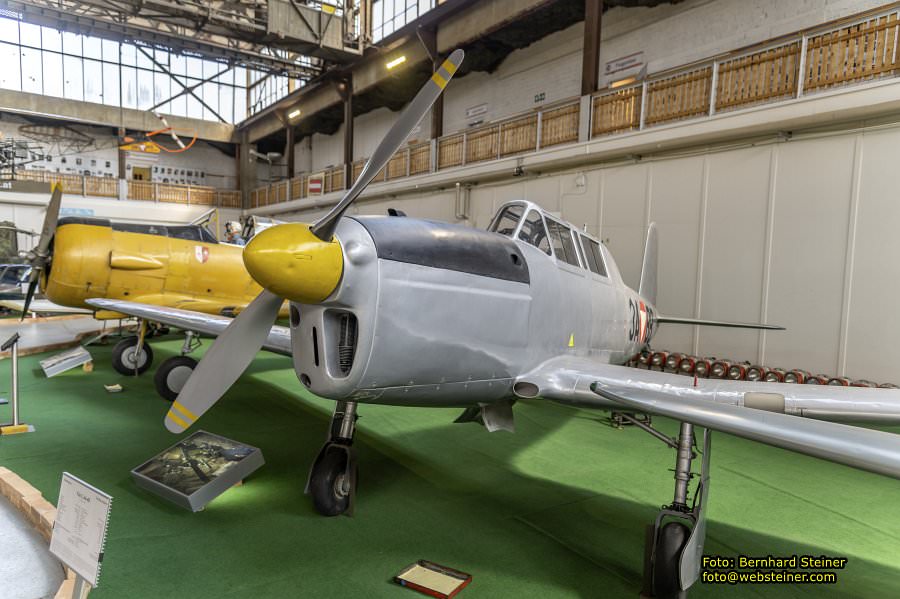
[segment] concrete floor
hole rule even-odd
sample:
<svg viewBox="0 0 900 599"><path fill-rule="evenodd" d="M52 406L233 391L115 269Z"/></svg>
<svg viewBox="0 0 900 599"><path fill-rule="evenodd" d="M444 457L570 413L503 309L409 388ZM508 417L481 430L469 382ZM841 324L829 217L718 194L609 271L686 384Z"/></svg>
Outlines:
<svg viewBox="0 0 900 599"><path fill-rule="evenodd" d="M42 599L54 597L64 578L63 568L58 560L50 554L48 544L8 501L5 497L0 497L0 582L0 599Z"/></svg>

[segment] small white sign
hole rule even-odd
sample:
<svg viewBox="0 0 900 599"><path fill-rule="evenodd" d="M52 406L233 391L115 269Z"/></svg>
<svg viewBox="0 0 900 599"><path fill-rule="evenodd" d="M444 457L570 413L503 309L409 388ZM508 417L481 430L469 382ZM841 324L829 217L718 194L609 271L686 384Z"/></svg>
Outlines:
<svg viewBox="0 0 900 599"><path fill-rule="evenodd" d="M604 72L608 76L613 74L636 69L643 66L644 56L643 51L635 53L606 62Z"/></svg>
<svg viewBox="0 0 900 599"><path fill-rule="evenodd" d="M488 103L483 103L466 109L465 114L466 118L469 119L488 113Z"/></svg>
<svg viewBox="0 0 900 599"><path fill-rule="evenodd" d="M50 545L50 552L89 583L93 588L97 586L103 554L112 497L68 473L63 472L56 517L53 528Z"/></svg>

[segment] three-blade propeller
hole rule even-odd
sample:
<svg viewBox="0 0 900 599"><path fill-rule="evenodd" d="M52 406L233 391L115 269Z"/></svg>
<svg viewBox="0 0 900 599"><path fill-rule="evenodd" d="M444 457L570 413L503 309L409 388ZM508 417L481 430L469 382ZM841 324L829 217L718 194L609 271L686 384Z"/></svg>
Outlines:
<svg viewBox="0 0 900 599"><path fill-rule="evenodd" d="M264 291L243 310L214 342L188 380L165 417L166 428L175 433L182 432L219 400L249 365L262 346L285 298L310 303L324 300L339 284L343 258L340 245L333 241L333 234L342 215L404 143L444 89L464 59L464 52L458 48L443 63L405 109L366 164L354 184L328 213L310 226L293 223L274 226L257 235L244 250L244 261L252 277L264 287ZM297 262L304 262L304 272L292 270ZM295 259L302 254L304 260Z"/></svg>
<svg viewBox="0 0 900 599"><path fill-rule="evenodd" d="M21 318L24 319L35 294L42 273L50 261L50 245L56 231L61 204L63 190L61 185L57 183L53 188L52 195L46 211L40 237L37 244L25 256L27 262L32 266L25 300Z"/></svg>

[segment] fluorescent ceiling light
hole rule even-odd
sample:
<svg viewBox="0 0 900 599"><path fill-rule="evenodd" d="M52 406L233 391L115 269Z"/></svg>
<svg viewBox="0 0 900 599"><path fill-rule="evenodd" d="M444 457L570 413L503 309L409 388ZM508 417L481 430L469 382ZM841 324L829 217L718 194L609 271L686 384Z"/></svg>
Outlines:
<svg viewBox="0 0 900 599"><path fill-rule="evenodd" d="M288 116L289 119L293 119L300 115L301 114L301 110L299 109L295 109L295 110L289 113Z"/></svg>
<svg viewBox="0 0 900 599"><path fill-rule="evenodd" d="M406 58L405 54L398 57L386 63L387 69L392 69L397 66L405 62Z"/></svg>

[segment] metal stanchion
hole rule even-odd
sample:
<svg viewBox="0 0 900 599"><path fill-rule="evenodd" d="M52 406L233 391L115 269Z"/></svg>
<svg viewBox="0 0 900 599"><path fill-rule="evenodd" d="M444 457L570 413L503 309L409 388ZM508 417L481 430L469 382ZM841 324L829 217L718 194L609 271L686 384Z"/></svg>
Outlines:
<svg viewBox="0 0 900 599"><path fill-rule="evenodd" d="M19 333L15 333L0 346L0 351L4 351L11 350L11 392L12 414L13 420L11 424L0 426L0 435L6 435L30 432L34 432L34 427L26 424L20 423L19 418L18 383L18 353L17 349L20 336Z"/></svg>

